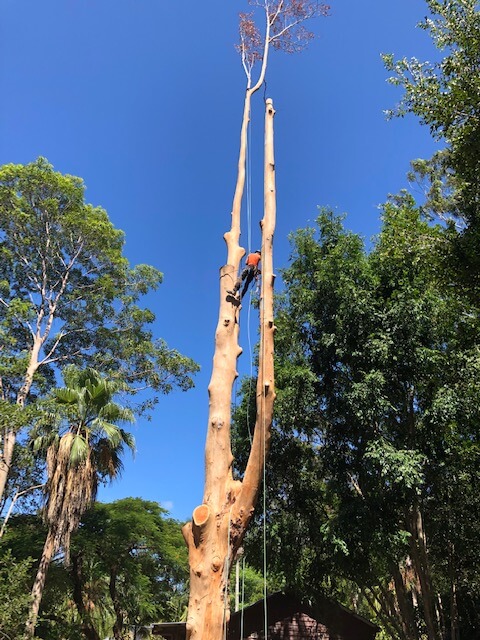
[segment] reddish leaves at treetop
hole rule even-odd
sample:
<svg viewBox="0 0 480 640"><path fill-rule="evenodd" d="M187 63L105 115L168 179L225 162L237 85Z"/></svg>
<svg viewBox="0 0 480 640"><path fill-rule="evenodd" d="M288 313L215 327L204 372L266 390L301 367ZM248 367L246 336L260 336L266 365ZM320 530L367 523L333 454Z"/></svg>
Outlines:
<svg viewBox="0 0 480 640"><path fill-rule="evenodd" d="M307 46L309 41L314 38L314 33L306 29L303 24L306 20L316 17L324 17L329 15L330 6L314 0L249 0L249 4L262 9L267 19L267 34L268 42L266 43L255 23L254 12L240 14L239 30L240 34L240 44L236 47L242 57L242 61L247 70L251 70L256 61L263 59L265 45L271 44L275 49L284 51L288 53L294 53L300 51Z"/></svg>

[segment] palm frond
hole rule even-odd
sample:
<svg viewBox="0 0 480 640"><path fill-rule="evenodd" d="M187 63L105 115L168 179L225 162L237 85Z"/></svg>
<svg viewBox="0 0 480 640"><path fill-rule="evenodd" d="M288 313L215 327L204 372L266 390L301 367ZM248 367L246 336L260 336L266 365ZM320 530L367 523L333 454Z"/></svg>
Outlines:
<svg viewBox="0 0 480 640"><path fill-rule="evenodd" d="M106 477L110 480L119 476L123 469L123 463L121 457L123 450L123 442L117 448L112 448L109 440L105 438L102 438L98 440L94 453L95 462L98 472L101 476L104 482Z"/></svg>
<svg viewBox="0 0 480 640"><path fill-rule="evenodd" d="M98 484L96 467L92 462L87 446L87 456L82 460L78 459L77 464L72 464L72 459L77 455L75 449L81 441L82 437L69 432L60 439L58 446L51 446L47 453L47 470L48 474L47 487L47 499L44 513L44 517L54 537L56 552L62 547L66 556L64 560L68 565L70 539L71 533L76 529L85 510L95 498Z"/></svg>
<svg viewBox="0 0 480 640"><path fill-rule="evenodd" d="M69 405L74 405L78 403L80 398L79 390L69 387L62 387L54 390L54 396L55 400L58 404Z"/></svg>
<svg viewBox="0 0 480 640"><path fill-rule="evenodd" d="M47 497L44 512L45 519L54 538L56 550L63 549L68 564L71 533L76 529L85 510L95 498L99 480L112 479L119 475L123 467L121 458L126 445L134 451L135 444L133 436L119 427L118 423L134 422L132 411L114 402L113 398L119 390L125 388L124 383L107 379L94 369L80 370L73 366L65 367L63 375L66 386L55 390L51 402L57 417L56 428L45 432L39 431L31 446L39 450L46 450L47 476L46 493ZM67 425L68 431L60 435Z"/></svg>
<svg viewBox="0 0 480 640"><path fill-rule="evenodd" d="M32 451L36 454L45 454L49 447L53 445L59 441L59 435L57 431L52 431L49 433L38 435L33 431L30 435L30 444Z"/></svg>
<svg viewBox="0 0 480 640"><path fill-rule="evenodd" d="M120 429L121 435L123 441L132 452L134 455L136 451L136 446L135 437L130 433L122 429Z"/></svg>
<svg viewBox="0 0 480 640"><path fill-rule="evenodd" d="M99 378L95 383L88 382L85 388L87 389L89 396L89 404L92 406L96 406L101 407L110 401L112 395L103 379Z"/></svg>
<svg viewBox="0 0 480 640"><path fill-rule="evenodd" d="M120 405L114 402L109 402L103 406L99 412L99 415L103 418L110 421L134 423L135 421L134 415L131 410Z"/></svg>
<svg viewBox="0 0 480 640"><path fill-rule="evenodd" d="M118 426L105 420L101 418L97 418L92 422L91 427L92 432L105 437L109 442L112 449L117 447L121 444L122 440L120 429Z"/></svg>
<svg viewBox="0 0 480 640"><path fill-rule="evenodd" d="M80 434L75 434L71 445L70 456L70 466L76 466L84 462L87 458L89 449L88 444L84 436Z"/></svg>

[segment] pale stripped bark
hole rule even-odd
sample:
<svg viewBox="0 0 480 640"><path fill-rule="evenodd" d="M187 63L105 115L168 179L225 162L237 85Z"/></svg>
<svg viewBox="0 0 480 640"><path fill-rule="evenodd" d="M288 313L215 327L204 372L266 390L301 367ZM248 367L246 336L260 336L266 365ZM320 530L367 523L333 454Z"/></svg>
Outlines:
<svg viewBox="0 0 480 640"><path fill-rule="evenodd" d="M220 270L220 310L216 333L212 375L209 387L210 407L205 456L206 471L203 503L194 510L191 522L184 526L183 532L189 551L190 575L190 594L187 625L187 639L221 640L229 618L228 595L228 579L230 570L253 514L263 474L265 459L269 448L274 398L273 338L275 329L273 318L273 239L275 224L275 170L273 152L273 123L274 111L271 101L267 101L266 110L265 165L265 209L262 224L262 281L260 307L261 339L258 378L256 392L257 414L253 441L243 481L234 480L232 470L233 458L230 439L231 401L233 384L237 375L236 361L241 352L238 342L240 308L229 301L226 293L236 279L242 250L238 244L240 227L237 206L239 190L243 190L243 175L240 170L234 201L231 232L224 234L228 249L229 263ZM243 135L246 131L248 112L244 111Z"/></svg>
<svg viewBox="0 0 480 640"><path fill-rule="evenodd" d="M12 498L7 512L4 518L2 525L0 529L0 538L2 538L5 532L7 525L12 513L16 503L21 496L27 493L44 487L44 484L38 484L21 491L17 490Z"/></svg>
<svg viewBox="0 0 480 640"><path fill-rule="evenodd" d="M239 245L240 233L241 205L244 193L246 170L247 142L247 136L250 119L251 99L253 95L262 85L265 79L270 43L270 20L267 12L266 19L266 34L261 68L257 82L252 87L251 68L246 65L244 59L242 59L247 79L247 83L240 135L240 145L237 172L237 179L232 206L231 219L231 229L223 235L227 245L227 265L233 265L233 277L231 270L227 270L224 275L232 278L232 287L236 279L236 275L239 270L240 261L245 252Z"/></svg>

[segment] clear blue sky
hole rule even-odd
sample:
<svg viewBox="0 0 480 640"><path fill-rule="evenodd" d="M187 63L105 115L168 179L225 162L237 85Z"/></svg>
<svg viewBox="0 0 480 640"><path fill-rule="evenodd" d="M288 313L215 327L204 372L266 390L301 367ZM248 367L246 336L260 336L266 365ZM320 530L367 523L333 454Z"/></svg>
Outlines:
<svg viewBox="0 0 480 640"><path fill-rule="evenodd" d="M238 138L245 80L236 49L238 12L249 10L246 0L177 1L145 0L2 0L0 43L0 163L28 163L42 154L60 171L82 177L87 185L86 201L106 208L114 224L126 232L126 253L131 263L149 263L164 272L164 284L147 301L156 314L155 334L202 365L194 390L162 398L149 423L141 422L134 428L138 450L135 460L127 459L123 478L99 495L105 501L132 495L162 502L175 518L186 519L202 498L204 446L208 411L207 387L210 376L218 309L218 270L227 257L222 234L228 229L238 153ZM278 204L278 219L274 253L275 269L287 266L289 253L288 233L313 222L320 204L348 213L347 226L369 239L379 228L379 204L405 186L410 159L430 156L434 148L428 132L412 118L387 122L382 111L394 105L400 93L388 84L380 56L382 52L428 60L436 55L427 34L415 26L428 12L424 0L331 0L331 16L311 24L318 36L303 54L292 56L273 54L267 80L267 96L274 99ZM258 222L262 215L263 90L255 101L252 122L252 162L253 250L259 243ZM247 374L250 369L246 315L243 311L241 341L244 351L238 369ZM246 217L241 242L247 246Z"/></svg>

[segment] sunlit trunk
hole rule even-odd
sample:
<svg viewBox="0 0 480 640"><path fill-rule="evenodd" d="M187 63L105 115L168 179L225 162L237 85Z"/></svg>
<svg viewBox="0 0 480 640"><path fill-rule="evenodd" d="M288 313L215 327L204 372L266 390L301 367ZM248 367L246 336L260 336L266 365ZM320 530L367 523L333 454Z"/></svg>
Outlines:
<svg viewBox="0 0 480 640"><path fill-rule="evenodd" d="M265 148L265 210L262 222L262 288L260 305L261 341L257 389L257 414L253 442L243 481L234 480L232 472L233 459L230 436L232 387L237 374L236 363L241 351L238 342L240 305L233 303L227 294L237 276L240 257L244 251L238 246L239 226L234 215L236 209L235 200L232 215L232 230L224 236L228 247L229 263L220 270L220 310L216 333L212 375L208 390L210 403L205 456L205 481L203 503L194 510L191 522L184 526L183 532L189 551L190 577L190 593L187 624L187 639L204 640L222 640L229 619L228 584L230 570L253 514L261 483L265 459L268 451L273 413L274 391L273 360L273 287L274 281L272 252L275 223L275 169L273 155L273 120L274 112L271 102L267 102ZM244 110L244 124L248 113Z"/></svg>

